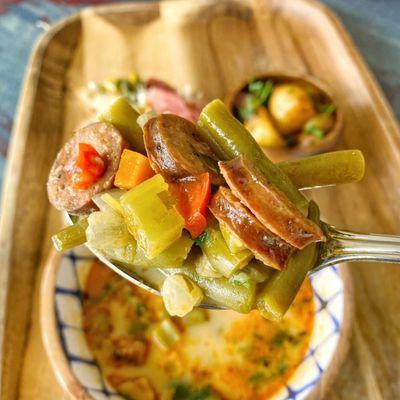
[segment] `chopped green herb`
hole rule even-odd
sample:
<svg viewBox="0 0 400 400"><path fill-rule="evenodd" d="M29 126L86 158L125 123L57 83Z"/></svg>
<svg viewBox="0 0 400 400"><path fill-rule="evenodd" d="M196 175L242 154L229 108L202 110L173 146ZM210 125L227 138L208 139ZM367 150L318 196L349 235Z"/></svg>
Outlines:
<svg viewBox="0 0 400 400"><path fill-rule="evenodd" d="M183 384L177 384L175 388L175 392L172 400L206 400L217 399L211 392L210 388L206 387L198 389L192 389L189 385Z"/></svg>
<svg viewBox="0 0 400 400"><path fill-rule="evenodd" d="M331 103L326 104L318 103L316 106L318 111L321 113L331 114L335 111L336 111L337 106L335 104Z"/></svg>
<svg viewBox="0 0 400 400"><path fill-rule="evenodd" d="M243 103L240 107L238 111L240 117L242 121L246 120L250 118L256 113L258 108L260 104L258 98L257 98L253 95L248 94L245 98Z"/></svg>
<svg viewBox="0 0 400 400"><path fill-rule="evenodd" d="M253 384L257 384L264 380L265 378L265 374L262 372L257 372L250 376L249 381L249 382Z"/></svg>
<svg viewBox="0 0 400 400"><path fill-rule="evenodd" d="M116 86L123 96L129 95L133 92L135 88L131 81L127 79L118 79L116 82Z"/></svg>
<svg viewBox="0 0 400 400"><path fill-rule="evenodd" d="M239 107L238 112L240 119L244 121L252 117L257 112L258 108L266 103L273 90L273 82L270 80L266 81L258 80L254 80L248 84L248 94L245 96L243 104Z"/></svg>
<svg viewBox="0 0 400 400"><path fill-rule="evenodd" d="M279 375L283 375L287 370L288 366L285 361L281 360L280 361L278 365L278 373Z"/></svg>
<svg viewBox="0 0 400 400"><path fill-rule="evenodd" d="M201 234L201 235L194 239L195 243L199 246L203 245L209 240L209 236L210 236L207 230L206 231Z"/></svg>
<svg viewBox="0 0 400 400"><path fill-rule="evenodd" d="M149 324L138 321L133 321L130 327L129 332L132 335L136 335L144 332L149 328Z"/></svg>
<svg viewBox="0 0 400 400"><path fill-rule="evenodd" d="M310 124L310 125L306 127L305 132L306 133L315 137L319 139L323 139L325 137L325 133L322 129L318 127L313 124Z"/></svg>
<svg viewBox="0 0 400 400"><path fill-rule="evenodd" d="M275 347L279 347L283 346L283 345L286 340L290 340L290 339L292 336L288 333L284 331L279 331L275 336L272 341L272 345Z"/></svg>
<svg viewBox="0 0 400 400"><path fill-rule="evenodd" d="M265 103L269 97L272 92L274 86L272 81L270 80L264 81L260 80L256 80L249 83L248 88L249 92L255 96L258 100L259 105L261 105Z"/></svg>
<svg viewBox="0 0 400 400"><path fill-rule="evenodd" d="M240 272L238 273L233 275L229 280L231 283L237 286L241 287L250 288L250 284L251 284L250 280L250 276L244 272Z"/></svg>
<svg viewBox="0 0 400 400"><path fill-rule="evenodd" d="M141 316L143 316L146 310L146 308L144 304L142 303L138 303L136 306L136 315L140 317Z"/></svg>

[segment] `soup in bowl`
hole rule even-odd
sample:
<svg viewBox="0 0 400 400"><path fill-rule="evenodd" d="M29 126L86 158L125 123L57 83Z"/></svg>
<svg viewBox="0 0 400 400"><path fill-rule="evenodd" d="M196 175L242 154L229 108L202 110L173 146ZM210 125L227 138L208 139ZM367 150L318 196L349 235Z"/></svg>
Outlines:
<svg viewBox="0 0 400 400"><path fill-rule="evenodd" d="M125 281L89 254L86 249L80 249L62 255L57 274L48 271L42 286L42 298L55 289L55 302L42 304L42 315L54 307L56 327L44 329L44 341L59 380L75 397L101 399L161 399L165 400L192 399L302 399L312 391L328 368L338 346L340 335L346 327L342 325L344 314L344 286L337 267L332 267L306 280L284 319L279 323L266 320L255 310L246 315L231 311L212 310L197 308L183 318L168 316L161 298Z"/></svg>

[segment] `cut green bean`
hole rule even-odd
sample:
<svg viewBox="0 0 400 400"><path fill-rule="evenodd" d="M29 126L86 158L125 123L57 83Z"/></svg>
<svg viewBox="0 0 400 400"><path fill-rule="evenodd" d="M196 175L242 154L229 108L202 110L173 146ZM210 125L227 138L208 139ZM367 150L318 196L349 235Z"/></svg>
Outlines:
<svg viewBox="0 0 400 400"><path fill-rule="evenodd" d="M256 304L258 309L265 318L276 321L280 321L283 317L293 301L309 271L314 266L318 253L318 244L312 243L305 248L295 253L289 260L287 268L283 271L277 272L267 281L265 285L258 294ZM311 201L309 208L309 218L318 224L319 218L319 210L317 205Z"/></svg>
<svg viewBox="0 0 400 400"><path fill-rule="evenodd" d="M286 174L297 188L306 188L331 185L358 182L363 178L365 170L365 161L361 150L344 150L317 155L294 161L288 161L277 164L282 171Z"/></svg>
<svg viewBox="0 0 400 400"><path fill-rule="evenodd" d="M63 229L56 234L52 236L52 240L55 247L57 251L65 251L73 248L83 244L86 242L86 229L88 225L87 217L86 217L79 220L73 224Z"/></svg>
<svg viewBox="0 0 400 400"><path fill-rule="evenodd" d="M276 270L268 266L267 266L260 261L255 259L254 259L249 262L249 263L243 270L244 272L249 273L252 278L258 283L260 283L264 282L268 280L273 276L276 271Z"/></svg>
<svg viewBox="0 0 400 400"><path fill-rule="evenodd" d="M179 269L170 270L171 272L184 274L197 283L202 290L205 296L212 300L217 304L241 313L249 313L253 308L255 303L256 283L253 279L250 279L248 285L238 285L223 277L221 278L208 278L198 275L195 268L188 262L185 266Z"/></svg>
<svg viewBox="0 0 400 400"><path fill-rule="evenodd" d="M217 99L208 104L202 111L198 121L199 133L209 144L217 155L222 160L228 160L243 155L256 165L267 178L271 182L287 196L291 202L295 204L301 211L306 211L308 206L308 201L298 190L295 186L280 168L273 163L265 154L253 137L238 120L234 118L222 101Z"/></svg>
<svg viewBox="0 0 400 400"><path fill-rule="evenodd" d="M129 143L135 151L146 154L143 137L143 132L137 121L139 114L129 103L128 101L121 97L114 102L106 111L99 116L100 121L109 123L115 126Z"/></svg>

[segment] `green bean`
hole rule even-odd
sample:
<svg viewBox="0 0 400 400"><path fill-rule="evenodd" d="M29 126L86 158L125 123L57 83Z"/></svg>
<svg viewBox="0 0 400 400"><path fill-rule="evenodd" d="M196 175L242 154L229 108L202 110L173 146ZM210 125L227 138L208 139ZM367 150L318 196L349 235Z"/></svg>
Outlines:
<svg viewBox="0 0 400 400"><path fill-rule="evenodd" d="M301 194L282 170L269 160L263 151L253 137L237 119L235 119L221 100L217 99L209 103L202 111L198 123L198 130L203 139L208 142L218 157L225 161L243 155L256 165L265 176L279 189L302 211L307 209L308 203L307 199Z"/></svg>
<svg viewBox="0 0 400 400"><path fill-rule="evenodd" d="M249 313L254 307L256 288L256 282L252 279L250 279L247 285L238 285L223 277L221 278L208 278L198 275L194 267L189 262L183 267L178 269L170 270L171 272L183 274L187 276L196 283L202 290L205 296L213 300L218 304L241 313Z"/></svg>
<svg viewBox="0 0 400 400"><path fill-rule="evenodd" d="M361 150L344 150L317 155L294 161L288 161L277 164L282 171L286 174L297 188L304 188L356 182L360 181L364 177L365 161Z"/></svg>
<svg viewBox="0 0 400 400"><path fill-rule="evenodd" d="M114 102L105 112L100 115L99 119L103 122L109 123L115 126L129 143L135 151L146 154L143 137L143 133L141 128L136 121L140 114L130 105L128 101L121 97Z"/></svg>
<svg viewBox="0 0 400 400"><path fill-rule="evenodd" d="M79 220L73 224L61 230L56 234L52 236L52 240L55 247L57 251L65 251L83 244L86 242L86 234L85 232L88 225L87 217L86 217Z"/></svg>
<svg viewBox="0 0 400 400"><path fill-rule="evenodd" d="M256 304L258 309L265 318L276 321L281 320L292 303L302 284L307 275L308 271L314 266L318 253L318 244L312 243L305 248L293 254L289 261L285 270L275 273L266 283L257 296ZM319 210L317 205L311 201L309 207L309 218L318 224L319 218Z"/></svg>

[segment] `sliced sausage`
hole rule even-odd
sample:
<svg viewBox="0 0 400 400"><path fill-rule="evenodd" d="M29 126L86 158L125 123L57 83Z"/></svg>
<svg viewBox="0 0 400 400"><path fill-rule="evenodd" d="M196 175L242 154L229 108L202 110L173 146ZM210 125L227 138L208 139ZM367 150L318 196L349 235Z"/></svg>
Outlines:
<svg viewBox="0 0 400 400"><path fill-rule="evenodd" d="M294 248L263 226L257 219L232 193L228 188L220 187L212 199L209 208L212 213L220 223L225 223L231 231L235 233L250 250L254 253L255 257L267 265L279 270L284 269L291 254L294 252Z"/></svg>
<svg viewBox="0 0 400 400"><path fill-rule="evenodd" d="M261 172L248 160L242 156L229 161L219 163L221 172L232 191L240 200L243 204L247 206L263 225L288 243L297 248L301 249L311 242L326 240L322 231L315 223L303 216L299 210L290 202L286 195L269 182Z"/></svg>
<svg viewBox="0 0 400 400"><path fill-rule="evenodd" d="M217 170L212 168L212 161L215 157L210 147L199 138L196 127L192 122L178 116L171 114L162 114L155 118L149 120L144 127L144 140L147 153L152 167L156 172L161 174L168 183L185 177L198 175L207 172L210 174L210 179L213 184L220 184L222 180L219 176Z"/></svg>
<svg viewBox="0 0 400 400"><path fill-rule="evenodd" d="M122 150L126 147L126 143L120 133L112 125L105 123L94 123L77 131L74 135L63 147L59 152L49 174L47 185L48 196L50 201L55 208L76 215L86 214L97 209L91 198L96 194L112 187L115 174L117 170ZM78 189L74 188L65 169L68 163L77 156L79 142L91 145L99 154L105 162L106 168L104 174L92 185L86 189Z"/></svg>

